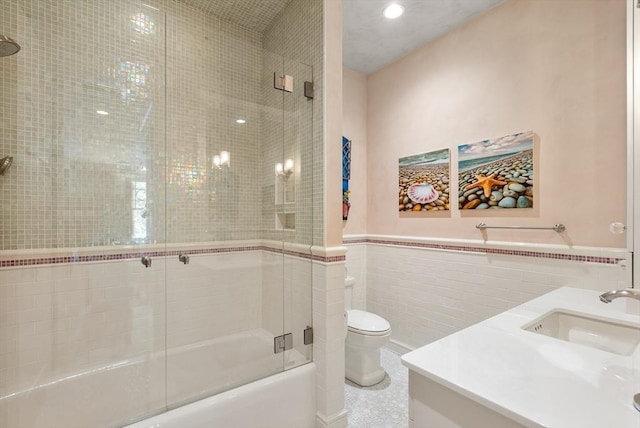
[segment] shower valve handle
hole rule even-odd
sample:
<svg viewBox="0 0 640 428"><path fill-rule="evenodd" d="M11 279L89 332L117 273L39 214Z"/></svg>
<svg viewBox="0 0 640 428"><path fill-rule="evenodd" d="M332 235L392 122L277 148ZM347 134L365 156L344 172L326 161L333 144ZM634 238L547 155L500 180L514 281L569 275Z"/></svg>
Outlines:
<svg viewBox="0 0 640 428"><path fill-rule="evenodd" d="M142 264L147 268L149 268L151 265L152 261L150 257L146 256L142 256L141 261Z"/></svg>
<svg viewBox="0 0 640 428"><path fill-rule="evenodd" d="M181 262L186 265L187 264L189 264L189 256L185 254L179 254L178 258L180 262Z"/></svg>

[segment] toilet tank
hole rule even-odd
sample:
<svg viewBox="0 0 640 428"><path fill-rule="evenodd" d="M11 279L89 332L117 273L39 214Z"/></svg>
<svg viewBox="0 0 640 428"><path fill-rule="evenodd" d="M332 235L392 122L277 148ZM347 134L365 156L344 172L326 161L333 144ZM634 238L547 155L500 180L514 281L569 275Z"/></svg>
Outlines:
<svg viewBox="0 0 640 428"><path fill-rule="evenodd" d="M355 278L351 276L346 276L345 279L345 310L349 310L352 309L352 295L353 287L355 283Z"/></svg>

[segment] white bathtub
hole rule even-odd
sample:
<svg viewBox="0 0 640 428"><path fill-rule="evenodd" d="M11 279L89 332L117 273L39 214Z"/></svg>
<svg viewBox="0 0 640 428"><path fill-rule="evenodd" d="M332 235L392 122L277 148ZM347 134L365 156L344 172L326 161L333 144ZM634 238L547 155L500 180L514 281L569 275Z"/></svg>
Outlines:
<svg viewBox="0 0 640 428"><path fill-rule="evenodd" d="M315 397L315 376L316 368L314 362L301 366L187 405L182 406L164 413L128 426L127 428L275 428L314 428L316 410Z"/></svg>
<svg viewBox="0 0 640 428"><path fill-rule="evenodd" d="M131 425L131 428L157 427L168 428L225 427L241 428L286 427L299 428L315 426L315 365L310 363L240 386L247 382L303 363L307 358L294 349L281 354L273 354L273 337L261 328L221 338L168 350L166 354L161 352L104 366L88 369L54 379L48 379L0 398L0 426L10 428L75 428L120 426L119 421L133 420L141 415L157 414L168 407L169 411ZM181 404L218 392L218 394L178 408Z"/></svg>

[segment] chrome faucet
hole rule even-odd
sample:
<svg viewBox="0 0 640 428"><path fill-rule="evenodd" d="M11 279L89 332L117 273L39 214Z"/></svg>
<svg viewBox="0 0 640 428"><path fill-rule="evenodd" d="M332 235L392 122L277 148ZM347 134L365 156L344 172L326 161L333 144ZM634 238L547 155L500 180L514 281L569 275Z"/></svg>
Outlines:
<svg viewBox="0 0 640 428"><path fill-rule="evenodd" d="M640 300L640 290L634 289L625 289L623 290L614 290L606 292L600 295L599 298L602 302L607 303L611 303L612 300L622 297L626 297L635 299ZM640 411L640 393L636 393L633 397L632 401L633 405L636 410Z"/></svg>
<svg viewBox="0 0 640 428"><path fill-rule="evenodd" d="M179 254L179 258L178 256L179 261L186 265L187 264L189 264L189 256L184 254Z"/></svg>
<svg viewBox="0 0 640 428"><path fill-rule="evenodd" d="M604 293L599 296L600 300L605 303L611 303L612 300L622 297L626 297L635 299L640 300L640 290L630 289L626 289L624 290L615 290L609 291Z"/></svg>

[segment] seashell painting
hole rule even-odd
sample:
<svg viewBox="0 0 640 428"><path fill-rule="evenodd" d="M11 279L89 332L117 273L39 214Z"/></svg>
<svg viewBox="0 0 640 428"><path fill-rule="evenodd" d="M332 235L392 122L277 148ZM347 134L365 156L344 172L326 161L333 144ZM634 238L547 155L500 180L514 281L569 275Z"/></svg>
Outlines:
<svg viewBox="0 0 640 428"><path fill-rule="evenodd" d="M415 183L408 188L407 194L411 201L417 203L424 204L432 202L438 199L439 194L432 185L424 183Z"/></svg>
<svg viewBox="0 0 640 428"><path fill-rule="evenodd" d="M404 212L410 216L415 214L449 210L450 174L450 153L449 148L435 151L399 158L399 212Z"/></svg>

